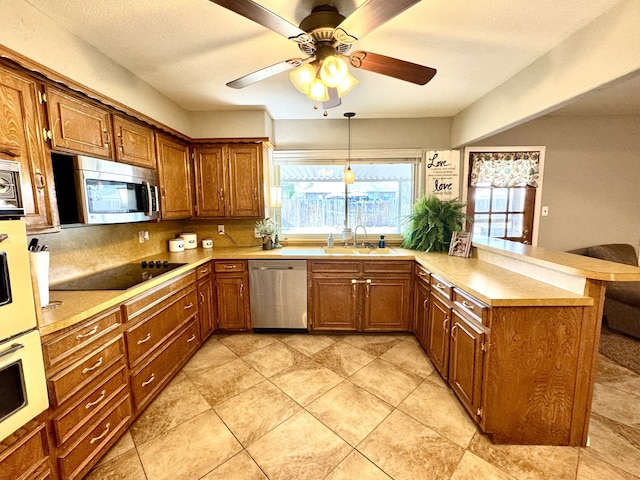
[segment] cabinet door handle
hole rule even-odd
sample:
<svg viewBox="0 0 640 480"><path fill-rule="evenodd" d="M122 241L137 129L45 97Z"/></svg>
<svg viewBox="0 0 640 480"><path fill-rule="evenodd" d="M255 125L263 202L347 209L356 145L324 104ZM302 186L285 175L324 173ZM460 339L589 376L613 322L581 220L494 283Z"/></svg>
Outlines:
<svg viewBox="0 0 640 480"><path fill-rule="evenodd" d="M240 287L240 297L242 298L244 295L244 284L241 284Z"/></svg>
<svg viewBox="0 0 640 480"><path fill-rule="evenodd" d="M196 339L196 334L194 333L188 340L187 338L187 343L190 343Z"/></svg>
<svg viewBox="0 0 640 480"><path fill-rule="evenodd" d="M107 435L110 430L110 423L107 423L105 429L102 434L98 435L99 436L94 437L90 440L90 444L93 444L98 441L102 439L106 435Z"/></svg>
<svg viewBox="0 0 640 480"><path fill-rule="evenodd" d="M470 310L472 310L474 309L474 305L467 303L464 299L462 302L462 306Z"/></svg>
<svg viewBox="0 0 640 480"><path fill-rule="evenodd" d="M193 307L193 302L189 302L189 304L185 306L184 305L184 310L187 310Z"/></svg>
<svg viewBox="0 0 640 480"><path fill-rule="evenodd" d="M458 326L456 323L451 329L451 337L455 339L456 339L456 333Z"/></svg>
<svg viewBox="0 0 640 480"><path fill-rule="evenodd" d="M371 279L366 279L366 296L368 299L370 291L370 286L372 282Z"/></svg>
<svg viewBox="0 0 640 480"><path fill-rule="evenodd" d="M224 198L224 191L221 187L221 189L219 189L219 197L222 201Z"/></svg>
<svg viewBox="0 0 640 480"><path fill-rule="evenodd" d="M150 340L152 335L151 334L149 331L146 336L142 339L137 341L137 344L140 345L145 343Z"/></svg>
<svg viewBox="0 0 640 480"><path fill-rule="evenodd" d="M88 402L85 406L85 409L88 409L96 405L101 402L105 398L106 394L106 390L102 390L100 397L96 399L96 400L92 402Z"/></svg>
<svg viewBox="0 0 640 480"><path fill-rule="evenodd" d="M87 367L82 370L82 373L85 374L89 372L94 370L102 365L103 361L103 357L100 357L99 359L94 366L90 367Z"/></svg>
<svg viewBox="0 0 640 480"><path fill-rule="evenodd" d="M428 309L428 299L425 299L423 303L423 309L426 310Z"/></svg>
<svg viewBox="0 0 640 480"><path fill-rule="evenodd" d="M254 188L253 193L253 197L256 201L258 197L257 188Z"/></svg>
<svg viewBox="0 0 640 480"><path fill-rule="evenodd" d="M204 296L201 292L200 295L200 303L204 303Z"/></svg>
<svg viewBox="0 0 640 480"><path fill-rule="evenodd" d="M449 321L449 319L450 318L446 317L443 322L443 330L446 332L448 330L447 325Z"/></svg>
<svg viewBox="0 0 640 480"><path fill-rule="evenodd" d="M89 337L97 333L99 329L99 325L95 325L89 332L83 334L79 334L76 336L76 340L81 340L84 338Z"/></svg>
<svg viewBox="0 0 640 480"><path fill-rule="evenodd" d="M351 281L352 287L352 297L355 298L357 293L357 281L356 279L352 279Z"/></svg>
<svg viewBox="0 0 640 480"><path fill-rule="evenodd" d="M41 172L39 168L35 170L35 174L37 177L36 187L38 190L42 190L46 187L44 176Z"/></svg>
<svg viewBox="0 0 640 480"><path fill-rule="evenodd" d="M143 387L145 387L150 384L155 380L155 375L153 372L150 377L147 381L142 382L141 385Z"/></svg>

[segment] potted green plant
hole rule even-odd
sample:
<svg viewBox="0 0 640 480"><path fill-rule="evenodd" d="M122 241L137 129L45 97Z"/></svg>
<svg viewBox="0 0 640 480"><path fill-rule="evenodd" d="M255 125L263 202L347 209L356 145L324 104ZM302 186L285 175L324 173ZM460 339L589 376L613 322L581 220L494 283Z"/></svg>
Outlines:
<svg viewBox="0 0 640 480"><path fill-rule="evenodd" d="M462 231L464 222L468 217L462 210L465 204L459 203L458 199L443 200L435 195L430 196L424 196L414 203L411 214L407 217L408 227L403 233L403 241L401 246L404 248L429 252L448 252L453 231Z"/></svg>
<svg viewBox="0 0 640 480"><path fill-rule="evenodd" d="M262 244L264 250L269 250L273 248L273 237L277 229L277 225L275 221L271 218L264 218L266 219L259 220L256 224L256 229L258 233L262 238Z"/></svg>

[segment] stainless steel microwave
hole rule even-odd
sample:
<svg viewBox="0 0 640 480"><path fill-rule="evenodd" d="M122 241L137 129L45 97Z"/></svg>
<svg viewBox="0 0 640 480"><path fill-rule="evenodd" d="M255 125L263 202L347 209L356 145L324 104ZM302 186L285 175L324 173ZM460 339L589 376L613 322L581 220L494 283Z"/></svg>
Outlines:
<svg viewBox="0 0 640 480"><path fill-rule="evenodd" d="M105 224L138 222L159 219L159 191L156 172L152 169L84 156L69 156L58 154L52 154L53 169L61 224Z"/></svg>
<svg viewBox="0 0 640 480"><path fill-rule="evenodd" d="M10 160L0 159L0 218L18 218L25 215L25 211L21 191L20 168L20 163L16 161Z"/></svg>

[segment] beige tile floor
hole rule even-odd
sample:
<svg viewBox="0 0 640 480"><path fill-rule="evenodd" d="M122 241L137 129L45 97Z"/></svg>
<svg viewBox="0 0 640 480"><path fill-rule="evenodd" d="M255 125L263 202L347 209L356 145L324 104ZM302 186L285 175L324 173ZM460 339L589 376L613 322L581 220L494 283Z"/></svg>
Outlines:
<svg viewBox="0 0 640 480"><path fill-rule="evenodd" d="M411 335L359 335L341 336L241 334L211 337L167 387L85 479L118 480L235 480L293 480L462 479L580 480L640 479L640 377L600 356L593 402L589 447L495 446L477 429Z"/></svg>

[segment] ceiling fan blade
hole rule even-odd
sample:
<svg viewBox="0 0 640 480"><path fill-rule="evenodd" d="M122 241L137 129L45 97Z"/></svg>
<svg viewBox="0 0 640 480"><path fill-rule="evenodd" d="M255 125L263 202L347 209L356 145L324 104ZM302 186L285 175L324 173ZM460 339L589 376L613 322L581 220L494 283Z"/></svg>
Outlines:
<svg viewBox="0 0 640 480"><path fill-rule="evenodd" d="M378 54L362 51L356 51L349 55L349 59L352 66L376 73L392 77L419 85L423 85L430 81L435 75L437 71L436 69Z"/></svg>
<svg viewBox="0 0 640 480"><path fill-rule="evenodd" d="M298 67L315 59L314 57L309 57L305 59L295 58L286 60L261 69L229 82L226 85L233 88L240 89L248 86L275 75Z"/></svg>
<svg viewBox="0 0 640 480"><path fill-rule="evenodd" d="M420 1L421 0L367 0L336 27L337 31L341 30L357 40L380 26L402 12Z"/></svg>
<svg viewBox="0 0 640 480"><path fill-rule="evenodd" d="M324 102L323 103L323 107L325 110L336 107L341 105L341 100L338 95L338 91L337 88L328 88L329 100Z"/></svg>
<svg viewBox="0 0 640 480"><path fill-rule="evenodd" d="M209 0L212 2L238 14L263 26L285 37L293 40L299 43L308 43L312 41L311 37L297 26L291 23L255 2L251 0Z"/></svg>

